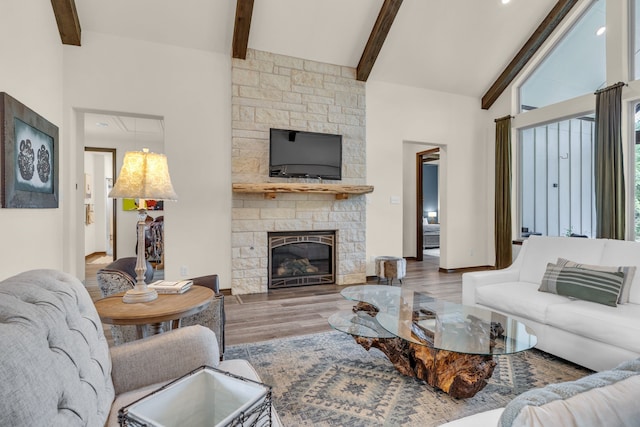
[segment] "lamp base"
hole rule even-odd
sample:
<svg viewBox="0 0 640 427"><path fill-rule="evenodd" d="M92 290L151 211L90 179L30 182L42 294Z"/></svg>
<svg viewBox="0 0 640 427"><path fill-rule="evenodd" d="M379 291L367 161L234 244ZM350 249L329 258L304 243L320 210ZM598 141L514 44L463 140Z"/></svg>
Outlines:
<svg viewBox="0 0 640 427"><path fill-rule="evenodd" d="M145 219L147 215L146 211L144 208L146 205L144 200L140 198L139 202L141 208L138 212L137 235L137 259L135 269L137 275L136 280L136 284L134 288L127 291L123 297L123 303L140 303L152 301L158 298L158 295L156 290L148 288L144 280L144 277L146 269L146 261L144 253L145 243L144 229L145 225Z"/></svg>
<svg viewBox="0 0 640 427"><path fill-rule="evenodd" d="M123 303L136 303L147 302L152 301L158 298L157 290L146 288L144 289L138 289L136 288L128 290L123 297Z"/></svg>

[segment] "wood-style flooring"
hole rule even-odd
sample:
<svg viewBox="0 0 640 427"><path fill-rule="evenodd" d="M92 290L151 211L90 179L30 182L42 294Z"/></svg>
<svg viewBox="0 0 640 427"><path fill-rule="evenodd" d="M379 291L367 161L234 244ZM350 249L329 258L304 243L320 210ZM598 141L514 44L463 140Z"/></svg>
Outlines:
<svg viewBox="0 0 640 427"><path fill-rule="evenodd" d="M225 295L226 322L225 329L227 345L257 342L271 339L310 334L332 330L326 319L337 310L347 309L353 306L353 302L345 300L339 293L344 286L330 285L313 286L279 289L263 294L237 295ZM401 286L426 292L436 298L461 303L461 272L439 272L438 257L426 256L423 262L407 260L407 274ZM104 265L92 264L90 257L87 261L85 284L93 299L101 298L96 279L96 271ZM369 284L376 284L378 279L370 279ZM105 327L105 332L110 339L109 328ZM393 286L400 286L399 282L395 279Z"/></svg>
<svg viewBox="0 0 640 427"><path fill-rule="evenodd" d="M345 286L329 285L312 286L271 290L265 294L258 294L225 296L226 324L225 329L227 345L257 342L271 339L316 333L332 330L327 321L330 315L339 310L352 308L354 302L346 300L339 293ZM407 260L407 274L401 286L423 291L437 298L461 303L461 273L447 273L439 272L438 257L426 257L422 262ZM377 284L377 278L369 279L369 284ZM399 280L394 280L393 285L400 286Z"/></svg>

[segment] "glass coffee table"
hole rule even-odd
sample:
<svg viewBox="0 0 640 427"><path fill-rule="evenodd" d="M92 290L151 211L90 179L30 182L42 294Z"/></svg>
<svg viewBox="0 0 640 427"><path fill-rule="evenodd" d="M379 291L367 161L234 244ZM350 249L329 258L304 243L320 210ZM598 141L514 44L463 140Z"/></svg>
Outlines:
<svg viewBox="0 0 640 427"><path fill-rule="evenodd" d="M404 288L380 285L360 285L347 287L341 292L342 296L357 303L351 311L341 311L333 314L328 320L333 328L352 335L358 343L368 350L372 347L380 349L392 362L399 372L419 378L457 398L472 397L487 384L486 380L491 377L495 366L494 356L514 354L532 348L538 342L535 333L520 321L482 308L462 305L432 298L424 293Z"/></svg>

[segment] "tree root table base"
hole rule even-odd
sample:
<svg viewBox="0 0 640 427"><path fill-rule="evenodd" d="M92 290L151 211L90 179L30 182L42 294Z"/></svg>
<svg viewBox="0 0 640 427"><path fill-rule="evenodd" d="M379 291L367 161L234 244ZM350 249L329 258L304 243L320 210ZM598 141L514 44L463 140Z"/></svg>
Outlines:
<svg viewBox="0 0 640 427"><path fill-rule="evenodd" d="M492 376L496 363L491 355L478 355L457 353L444 350L439 350L425 346L415 344L399 338L369 338L355 336L354 340L368 351L371 347L380 349L389 359L397 370L402 374L418 378L456 398L468 398L473 396L487 385L487 380Z"/></svg>
<svg viewBox="0 0 640 427"><path fill-rule="evenodd" d="M375 338L359 336L354 336L355 341L368 351L372 347L377 348L383 352L401 374L418 378L456 398L467 398L472 397L487 385L487 380L492 376L496 363L492 355L483 355L460 353L436 349L429 346L416 344L400 338ZM366 302L359 302L352 308L354 312L362 311L367 312L370 316L375 317L378 311L376 307Z"/></svg>

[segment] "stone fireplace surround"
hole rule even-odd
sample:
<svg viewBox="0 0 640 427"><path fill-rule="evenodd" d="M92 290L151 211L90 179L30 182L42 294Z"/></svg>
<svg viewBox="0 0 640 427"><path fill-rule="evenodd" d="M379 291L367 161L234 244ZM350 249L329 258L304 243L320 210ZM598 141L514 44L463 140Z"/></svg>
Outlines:
<svg viewBox="0 0 640 427"><path fill-rule="evenodd" d="M355 80L355 69L284 56L249 49L246 60L232 59L232 183L306 183L312 186L319 182L313 180L268 178L269 132L270 127L338 134L343 135L343 149L342 180L330 183L350 185L362 185L366 184L365 145L365 83ZM365 194L337 197L333 194L320 194L304 192L278 193L267 198L264 193L233 192L232 221L232 294L264 293L268 291L268 233L274 231L295 231L336 230L335 259L336 283L342 285L366 282L366 244L365 240L366 208Z"/></svg>

